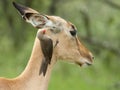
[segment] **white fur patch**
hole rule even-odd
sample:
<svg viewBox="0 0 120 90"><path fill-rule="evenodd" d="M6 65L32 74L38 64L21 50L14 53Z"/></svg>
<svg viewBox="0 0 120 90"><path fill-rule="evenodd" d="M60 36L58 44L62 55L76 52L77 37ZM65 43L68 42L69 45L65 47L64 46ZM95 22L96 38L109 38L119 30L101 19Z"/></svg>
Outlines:
<svg viewBox="0 0 120 90"><path fill-rule="evenodd" d="M35 27L43 23L41 22L37 22L36 19L31 17L29 20L25 20L29 23L30 23Z"/></svg>
<svg viewBox="0 0 120 90"><path fill-rule="evenodd" d="M54 25L53 24L52 21L48 20L46 24L46 26L50 27Z"/></svg>

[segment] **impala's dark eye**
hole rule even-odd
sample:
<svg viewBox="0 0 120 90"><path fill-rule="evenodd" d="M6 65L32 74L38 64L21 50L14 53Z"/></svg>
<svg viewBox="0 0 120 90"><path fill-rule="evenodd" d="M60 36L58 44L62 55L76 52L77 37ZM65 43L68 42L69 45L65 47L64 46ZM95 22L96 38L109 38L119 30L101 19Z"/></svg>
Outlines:
<svg viewBox="0 0 120 90"><path fill-rule="evenodd" d="M74 25L71 25L72 29L70 32L72 36L75 36L77 32L77 31Z"/></svg>
<svg viewBox="0 0 120 90"><path fill-rule="evenodd" d="M69 31L72 36L76 36L77 32L77 30L75 26L70 22L68 22L68 24L70 27L70 31Z"/></svg>
<svg viewBox="0 0 120 90"><path fill-rule="evenodd" d="M75 36L77 32L76 30L73 30L69 32L72 34L70 35Z"/></svg>

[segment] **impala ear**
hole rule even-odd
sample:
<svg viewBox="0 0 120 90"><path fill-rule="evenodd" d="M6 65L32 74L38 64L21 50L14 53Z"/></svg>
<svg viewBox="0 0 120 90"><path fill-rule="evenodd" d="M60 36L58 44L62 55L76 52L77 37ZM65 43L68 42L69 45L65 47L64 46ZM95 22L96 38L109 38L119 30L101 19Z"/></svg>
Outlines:
<svg viewBox="0 0 120 90"><path fill-rule="evenodd" d="M44 76L45 76L47 69L48 65L52 62L51 61L53 50L53 42L46 34L45 36L45 31L40 31L37 35L37 36L40 41L42 52L44 57L43 58L42 65L41 65L39 74L42 74L42 72Z"/></svg>
<svg viewBox="0 0 120 90"><path fill-rule="evenodd" d="M37 11L25 6L18 4L14 2L13 3L14 7L16 8L21 15L23 19L27 22L32 24L33 26L37 28L41 28L45 26L44 25L48 22L49 18L45 15L43 15L38 12Z"/></svg>

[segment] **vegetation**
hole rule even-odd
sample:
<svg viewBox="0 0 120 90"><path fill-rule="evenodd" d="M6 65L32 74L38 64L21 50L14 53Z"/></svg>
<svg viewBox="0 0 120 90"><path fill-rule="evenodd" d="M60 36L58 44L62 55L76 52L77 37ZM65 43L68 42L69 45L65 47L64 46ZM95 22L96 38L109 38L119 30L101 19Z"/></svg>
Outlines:
<svg viewBox="0 0 120 90"><path fill-rule="evenodd" d="M81 68L76 65L72 64L72 65L65 62L60 61L56 64L54 69L52 75L49 87L49 90L81 90L120 90L120 70L119 72L120 64L120 58L119 60L120 54L120 17L119 19L120 13L120 1L118 0L16 0L16 2L18 2L33 8L37 10L42 13L45 13L51 15L58 15L75 24L78 29L78 34L83 43L92 51L95 57L94 63L92 66L84 68L83 67ZM12 0L0 0L0 76L12 78L20 74L24 69L29 59L36 34L37 30L30 25L24 22L12 5Z"/></svg>

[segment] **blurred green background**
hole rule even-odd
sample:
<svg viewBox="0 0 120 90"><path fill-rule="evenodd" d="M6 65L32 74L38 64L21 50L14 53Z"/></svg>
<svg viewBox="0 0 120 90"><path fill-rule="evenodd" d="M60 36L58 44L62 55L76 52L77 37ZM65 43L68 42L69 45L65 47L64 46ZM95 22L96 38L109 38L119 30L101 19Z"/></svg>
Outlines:
<svg viewBox="0 0 120 90"><path fill-rule="evenodd" d="M84 68L80 68L79 66L60 61L56 64L53 70L48 90L55 90L53 89L60 90L120 90L120 35L120 0L13 0L27 6L34 8L34 9L39 11L39 12L51 15L57 15L75 24L78 29L78 34L83 43L92 51L95 57L94 63L92 66ZM12 0L0 0L0 76L3 77L7 77L11 78L15 77L21 73L24 69L29 59L34 41L34 39L36 35L37 29L33 28L31 25L26 23L17 12L13 6L12 5Z"/></svg>

